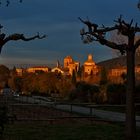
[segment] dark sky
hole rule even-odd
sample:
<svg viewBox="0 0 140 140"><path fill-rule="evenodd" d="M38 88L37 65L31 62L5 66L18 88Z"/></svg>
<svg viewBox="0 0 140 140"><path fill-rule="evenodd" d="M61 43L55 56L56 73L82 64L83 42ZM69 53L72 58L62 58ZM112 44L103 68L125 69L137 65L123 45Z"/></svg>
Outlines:
<svg viewBox="0 0 140 140"><path fill-rule="evenodd" d="M78 19L78 17L85 19L89 18L90 20L102 25L102 23L107 26L110 26L114 24L113 20L119 17L120 14L122 14L125 20L130 21L133 17L134 21L140 23L140 12L137 8L137 4L138 0L23 0L23 3L21 4L17 2L19 0L11 0L11 4L7 7L1 4L0 11L0 15L1 23L4 27L2 31L8 35L14 33L23 33L27 36L31 36L36 34L38 31L42 34L47 34L48 38L41 40L36 40L28 42L19 41L17 42L10 42L4 46L0 59L0 64L46 64L55 64L58 59L62 64L64 56L70 55L77 61L81 61L81 64L86 60L89 53L93 54L93 57L96 63L97 62L108 59L114 57L112 50L95 42L91 44L83 44L80 38L79 32L84 26Z"/></svg>

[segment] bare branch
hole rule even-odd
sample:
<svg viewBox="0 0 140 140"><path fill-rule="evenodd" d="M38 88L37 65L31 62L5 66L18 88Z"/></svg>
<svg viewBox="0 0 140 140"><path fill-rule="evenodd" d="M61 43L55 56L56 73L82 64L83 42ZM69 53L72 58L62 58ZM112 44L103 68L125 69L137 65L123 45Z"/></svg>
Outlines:
<svg viewBox="0 0 140 140"><path fill-rule="evenodd" d="M106 33L109 32L116 30L127 37L133 36L134 35L136 31L134 30L139 30L139 27L138 29L137 24L135 25L136 29L133 27L132 28L133 21L132 19L130 23L128 23L123 20L122 19L122 15L120 15L120 17L116 20L115 21L117 24L111 27L106 27L103 25L102 24L102 28L99 28L97 24L93 23L92 23L89 21L84 21L83 19L79 18L81 22L88 26L88 30L86 33L85 30L81 30L81 35L83 39L84 43L89 43L93 41L98 41L100 44L105 45L113 49L119 50L122 53L120 54L124 54L128 48L128 44L124 43L120 44L118 44L114 42L112 42L106 39L105 38Z"/></svg>
<svg viewBox="0 0 140 140"><path fill-rule="evenodd" d="M0 29L4 28L3 27L0 23Z"/></svg>
<svg viewBox="0 0 140 140"><path fill-rule="evenodd" d="M133 22L133 18L130 23L130 26L132 26Z"/></svg>
<svg viewBox="0 0 140 140"><path fill-rule="evenodd" d="M78 19L83 23L88 26L89 30L89 32L93 31L96 32L103 32L101 33L108 32L113 31L114 30L119 28L117 26L111 27L105 27L104 24L102 28L98 28L98 25L94 23L92 23L89 21L85 21L79 17Z"/></svg>
<svg viewBox="0 0 140 140"><path fill-rule="evenodd" d="M89 20L87 21L82 20L79 16L79 20L88 26L88 28L89 32L96 31L98 26L97 24L91 23Z"/></svg>
<svg viewBox="0 0 140 140"><path fill-rule="evenodd" d="M121 53L122 54L124 54L127 46L127 44L118 44L110 41L104 38L103 38L96 34L91 34L94 36L95 36L102 45L105 45L113 49L119 50Z"/></svg>
<svg viewBox="0 0 140 140"><path fill-rule="evenodd" d="M140 28L136 26L138 25L136 24L135 26L137 27L134 28L135 32L140 32Z"/></svg>
<svg viewBox="0 0 140 140"><path fill-rule="evenodd" d="M135 132L136 128L135 111L134 93L135 89L135 53L136 47L137 49L140 44L140 38L135 44L135 38L136 32L140 32L140 28L136 26L138 25L136 23L135 28L133 25L132 27L133 21L132 19L131 22L128 23L123 20L121 15L118 19L119 20L115 20L116 24L116 25L110 28L108 27L104 27L103 25L103 29L96 28L98 29L94 30L90 30L86 32L84 31L82 35L83 37L88 39L90 36L89 41L88 43L92 41L90 39L95 38L100 44L105 45L113 49L116 49L120 51L122 55L123 54L126 53L127 63L127 77L126 102L126 139L135 139L136 134ZM117 44L114 42L109 41L109 39L106 39L104 35L102 35L103 33L105 34L110 31L117 30L120 34L125 36L128 40L127 44ZM94 27L91 22L82 20L83 19L79 18L81 22L88 26L89 29L92 29L92 25Z"/></svg>
<svg viewBox="0 0 140 140"><path fill-rule="evenodd" d="M15 41L19 40L28 41L36 39L42 39L46 37L46 35L40 36L38 32L37 35L36 35L32 37L27 38L23 35L25 34L20 34L16 33L8 36L8 37L5 38L6 35L3 33L1 34L0 35L0 54L1 52L1 51L4 45L9 41Z"/></svg>

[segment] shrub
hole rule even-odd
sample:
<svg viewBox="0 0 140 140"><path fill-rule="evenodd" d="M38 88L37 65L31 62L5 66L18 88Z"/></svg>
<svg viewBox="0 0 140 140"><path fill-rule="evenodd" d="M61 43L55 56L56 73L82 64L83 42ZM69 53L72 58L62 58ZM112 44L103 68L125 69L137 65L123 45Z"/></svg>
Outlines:
<svg viewBox="0 0 140 140"><path fill-rule="evenodd" d="M71 91L69 98L72 100L73 98L73 100L77 100L81 102L91 102L96 101L96 97L99 92L99 87L96 85L92 85L85 82L78 82L76 83L76 87L75 89Z"/></svg>
<svg viewBox="0 0 140 140"><path fill-rule="evenodd" d="M126 89L124 85L122 84L111 84L107 86L107 92L106 90L107 95L107 99L108 103L115 104L124 104L126 99Z"/></svg>

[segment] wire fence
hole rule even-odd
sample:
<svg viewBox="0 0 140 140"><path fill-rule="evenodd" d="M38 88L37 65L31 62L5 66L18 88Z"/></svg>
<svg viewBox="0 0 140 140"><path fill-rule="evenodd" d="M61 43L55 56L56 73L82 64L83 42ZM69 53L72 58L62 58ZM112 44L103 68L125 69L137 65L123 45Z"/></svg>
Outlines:
<svg viewBox="0 0 140 140"><path fill-rule="evenodd" d="M55 124L75 123L79 122L82 123L89 122L92 120L89 117L81 114L73 113L73 108L74 107L70 106L70 110L65 111L60 109L57 109L55 103L49 103L47 99L39 97L22 97L4 96L0 96L0 106L6 106L8 109L8 114L9 120L8 124L5 125L5 129L3 133L3 134L0 135L0 139L3 140L24 140L24 137L22 133L18 133L19 130L13 130L10 128L12 125L21 124L21 126L26 124L29 123L34 122L34 124L40 123L40 121L46 124L52 125ZM17 131L17 132L13 132L13 131Z"/></svg>

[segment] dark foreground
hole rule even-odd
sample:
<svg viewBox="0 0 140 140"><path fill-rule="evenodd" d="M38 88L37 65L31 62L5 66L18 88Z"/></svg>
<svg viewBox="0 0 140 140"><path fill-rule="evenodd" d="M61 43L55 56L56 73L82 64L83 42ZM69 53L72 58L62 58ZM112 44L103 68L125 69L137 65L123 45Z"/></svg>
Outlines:
<svg viewBox="0 0 140 140"><path fill-rule="evenodd" d="M124 127L122 124L114 123L100 122L92 121L92 122L88 120L88 121L81 119L83 120L76 121L78 120L59 120L49 123L51 122L45 121L32 121L34 122L28 121L25 122L21 121L15 122L14 124L10 124L6 125L5 132L4 130L3 136L0 137L1 140L124 140ZM137 140L139 140L140 138L140 130L138 127L137 132L138 136Z"/></svg>

